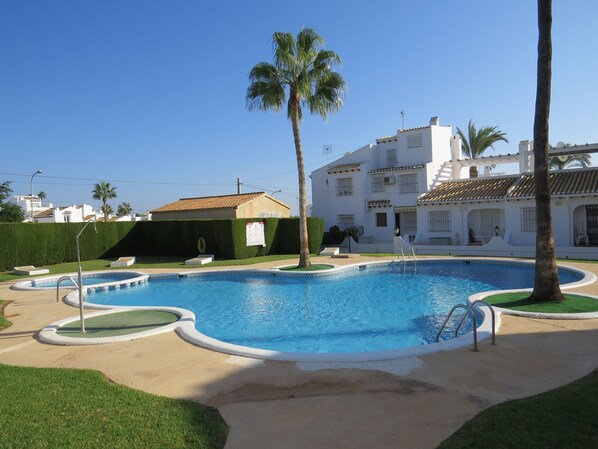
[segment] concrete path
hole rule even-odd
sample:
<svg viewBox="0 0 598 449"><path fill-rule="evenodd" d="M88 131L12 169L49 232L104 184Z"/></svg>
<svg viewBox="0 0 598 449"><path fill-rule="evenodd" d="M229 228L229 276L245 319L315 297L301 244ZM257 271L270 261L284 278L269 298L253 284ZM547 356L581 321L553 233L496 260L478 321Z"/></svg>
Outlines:
<svg viewBox="0 0 598 449"><path fill-rule="evenodd" d="M2 283L0 287L0 299L13 301L4 312L14 325L0 333L0 363L25 366L87 368L101 371L113 381L154 394L197 401L217 407L231 427L226 449L311 448L434 448L464 423L488 406L509 399L532 395L571 382L598 367L598 320L566 321L532 319L503 316L497 347L482 341L478 354L466 349L388 361L345 364L323 364L262 361L216 353L190 344L170 333L124 343L89 347L77 346L67 347L42 344L35 340L35 332L49 323L78 314L77 309L55 301L55 291L19 292L8 289L11 283ZM598 264L569 264L598 273ZM577 290L598 295L598 286L594 285ZM358 261L379 259L358 258L342 261L331 259L334 263L354 263ZM259 268L286 263L259 264Z"/></svg>

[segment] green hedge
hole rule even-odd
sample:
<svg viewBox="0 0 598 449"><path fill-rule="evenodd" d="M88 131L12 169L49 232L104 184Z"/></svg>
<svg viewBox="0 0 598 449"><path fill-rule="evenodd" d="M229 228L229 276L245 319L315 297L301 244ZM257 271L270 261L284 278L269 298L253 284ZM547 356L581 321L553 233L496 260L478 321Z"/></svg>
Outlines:
<svg viewBox="0 0 598 449"><path fill-rule="evenodd" d="M239 259L272 254L297 254L299 250L299 220L295 218L287 219L272 218L258 219L191 220L97 223L98 234L94 233L93 225L89 225L80 238L82 260L138 255L189 257L198 255L198 238L203 237L206 243L206 252L222 259ZM25 224L21 223L0 223L0 270L6 270L18 265L31 265L42 266L73 261L77 258L75 238L82 228L82 223ZM246 223L259 220L264 222L266 246L246 246ZM310 216L308 223L311 253L317 253L321 245L324 221Z"/></svg>

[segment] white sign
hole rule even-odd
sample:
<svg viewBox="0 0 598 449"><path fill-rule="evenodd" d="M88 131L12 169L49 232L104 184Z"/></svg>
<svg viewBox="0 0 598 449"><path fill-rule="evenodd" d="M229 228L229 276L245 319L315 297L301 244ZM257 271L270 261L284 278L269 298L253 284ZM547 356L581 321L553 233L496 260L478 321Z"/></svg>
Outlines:
<svg viewBox="0 0 598 449"><path fill-rule="evenodd" d="M247 246L265 246L264 222L250 222L246 224L246 234Z"/></svg>

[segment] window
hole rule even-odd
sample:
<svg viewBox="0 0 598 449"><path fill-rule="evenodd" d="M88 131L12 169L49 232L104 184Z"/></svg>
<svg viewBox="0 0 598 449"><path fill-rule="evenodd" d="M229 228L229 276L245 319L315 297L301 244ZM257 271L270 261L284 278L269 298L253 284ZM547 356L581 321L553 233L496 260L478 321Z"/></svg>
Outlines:
<svg viewBox="0 0 598 449"><path fill-rule="evenodd" d="M522 207L521 210L521 232L536 232L536 211L535 207Z"/></svg>
<svg viewBox="0 0 598 449"><path fill-rule="evenodd" d="M352 178L339 178L341 179L337 179L336 185L337 191L337 196L341 196L352 195Z"/></svg>
<svg viewBox="0 0 598 449"><path fill-rule="evenodd" d="M354 226L354 216L352 215L339 215L338 218L338 226L341 230L345 230Z"/></svg>
<svg viewBox="0 0 598 449"><path fill-rule="evenodd" d="M389 149L391 150L387 150L386 156L387 160L387 167L393 167L397 166L397 150L395 149Z"/></svg>
<svg viewBox="0 0 598 449"><path fill-rule="evenodd" d="M381 192L385 191L384 182L384 175L373 175L371 179L371 191L374 192Z"/></svg>
<svg viewBox="0 0 598 449"><path fill-rule="evenodd" d="M283 213L281 212L260 212L259 215L260 218L283 218Z"/></svg>
<svg viewBox="0 0 598 449"><path fill-rule="evenodd" d="M376 213L376 226L379 227L387 227L387 213L383 212L385 213Z"/></svg>
<svg viewBox="0 0 598 449"><path fill-rule="evenodd" d="M404 174L400 175L399 180L399 194L412 193L418 193L418 180L417 173L412 174Z"/></svg>
<svg viewBox="0 0 598 449"><path fill-rule="evenodd" d="M402 210L400 213L400 230L401 234L415 234L417 231L417 215L415 210Z"/></svg>
<svg viewBox="0 0 598 449"><path fill-rule="evenodd" d="M423 135L419 134L417 135L407 136L407 145L408 149L420 147L422 147L422 136Z"/></svg>
<svg viewBox="0 0 598 449"><path fill-rule="evenodd" d="M428 226L429 232L451 232L450 211L428 211Z"/></svg>

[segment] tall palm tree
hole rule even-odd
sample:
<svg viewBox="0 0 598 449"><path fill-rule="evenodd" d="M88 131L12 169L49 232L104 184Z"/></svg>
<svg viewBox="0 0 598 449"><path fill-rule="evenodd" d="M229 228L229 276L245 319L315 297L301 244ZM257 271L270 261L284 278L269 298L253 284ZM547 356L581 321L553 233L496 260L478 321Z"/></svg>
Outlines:
<svg viewBox="0 0 598 449"><path fill-rule="evenodd" d="M300 255L299 267L307 267L311 265L309 254L309 246L307 226L306 185L300 130L300 125L302 118L302 107L307 107L310 112L326 118L328 113L338 111L342 106L346 85L342 75L332 70L333 66L341 64L340 57L332 51L320 49L324 41L314 30L307 28L299 32L296 39L291 33L276 32L273 36L273 47L274 55L273 64L262 62L254 66L249 73L250 85L247 90L246 98L248 110L273 110L277 112L287 104L287 117L291 120L297 163L299 187Z"/></svg>
<svg viewBox="0 0 598 449"><path fill-rule="evenodd" d="M534 126L534 168L537 230L536 237L536 255L534 287L530 298L535 302L552 301L564 301L564 297L560 289L557 265L556 260L550 203L551 199L549 180L548 160L549 136L549 121L551 90L552 41L551 36L552 14L552 5L551 0L538 0L538 28L539 32L538 45L537 78L537 87Z"/></svg>
<svg viewBox="0 0 598 449"><path fill-rule="evenodd" d="M118 207L117 211L117 215L122 216L130 215L132 212L132 208L130 204L131 203L123 202Z"/></svg>
<svg viewBox="0 0 598 449"><path fill-rule="evenodd" d="M501 131L495 126L492 127L488 126L477 130L475 122L474 123L471 118L468 125L468 136L459 128L457 126L457 133L461 138L465 155L472 159L480 157L488 148L494 148L493 146L496 142L501 141L509 143L505 133ZM478 178L478 173L477 166L472 165L470 168L470 178Z"/></svg>
<svg viewBox="0 0 598 449"><path fill-rule="evenodd" d="M109 208L108 200L112 199L117 197L116 188L111 186L109 182L101 181L95 184L92 192L93 194L93 199L100 200L102 201L102 208L104 216L106 220L113 209Z"/></svg>

